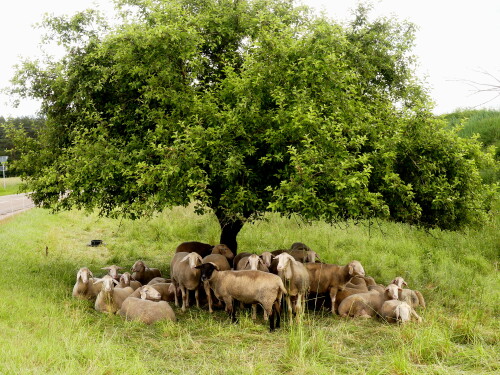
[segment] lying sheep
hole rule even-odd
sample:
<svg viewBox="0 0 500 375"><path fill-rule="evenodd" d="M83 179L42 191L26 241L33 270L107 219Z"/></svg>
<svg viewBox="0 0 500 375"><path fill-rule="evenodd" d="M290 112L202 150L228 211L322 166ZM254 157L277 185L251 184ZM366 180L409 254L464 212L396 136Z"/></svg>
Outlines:
<svg viewBox="0 0 500 375"><path fill-rule="evenodd" d="M293 258L290 254L283 253L275 257L278 261L277 269L278 273L284 284L287 290L286 300L290 316L291 318L292 312L298 315L303 311L303 303L305 303L306 294L308 293L310 283L308 271L303 264ZM293 306L291 298L295 299Z"/></svg>
<svg viewBox="0 0 500 375"><path fill-rule="evenodd" d="M344 266L330 264L316 263L305 263L304 265L309 272L310 282L310 292L317 295L325 293L330 294L332 313L335 313L335 302L338 291L344 289L348 281L355 276L364 276L365 272L360 262L358 261L353 261Z"/></svg>
<svg viewBox="0 0 500 375"><path fill-rule="evenodd" d="M169 279L161 277L155 277L147 283L147 285L151 285L161 283L170 283L171 281L171 279Z"/></svg>
<svg viewBox="0 0 500 375"><path fill-rule="evenodd" d="M224 255L218 254L210 254L203 258L202 261L203 264L208 263L212 263L217 266L219 270L223 271L232 269L227 259ZM208 300L209 312L212 313L213 311L213 307L212 292L209 285L208 280L203 281L203 286Z"/></svg>
<svg viewBox="0 0 500 375"><path fill-rule="evenodd" d="M99 284L95 285L94 283L100 279L98 279L93 277L92 273L87 267L83 267L77 272L76 281L72 293L73 297L81 299L92 299L96 298L101 289L101 285Z"/></svg>
<svg viewBox="0 0 500 375"><path fill-rule="evenodd" d="M226 310L230 315L233 322L236 322L236 304L233 304L234 299L246 304L253 304L257 303L261 304L269 317L270 327L270 331L280 327L280 305L283 294L286 294L286 290L280 277L273 274L260 271L250 270L232 271L234 270L223 271L219 271L214 263L207 263L200 266L196 267L201 270L201 277L202 281L208 280L210 287L214 292L217 298L224 301L226 305Z"/></svg>
<svg viewBox="0 0 500 375"><path fill-rule="evenodd" d="M399 288L393 284L389 284L383 294L375 290L363 293L355 294L348 297L341 302L338 308L339 315L342 317L348 317L346 316L357 317L370 318L378 314L384 302L388 300L397 300Z"/></svg>
<svg viewBox="0 0 500 375"><path fill-rule="evenodd" d="M128 296L135 291L130 287L122 288L114 288L114 285L119 283L109 275L105 275L103 278L95 282L94 285L102 283L102 287L101 290L97 296L95 303L95 310L106 313L116 313L120 309L123 302Z"/></svg>
<svg viewBox="0 0 500 375"><path fill-rule="evenodd" d="M172 281L176 289L175 298L175 305L178 306L177 289L180 289L182 296L182 311L185 312L186 308L189 307L189 298L188 293L190 289L195 291L196 306L200 307L199 298L200 270L195 267L199 266L202 262L202 257L196 252L189 253L179 252L174 255L171 264L171 273Z"/></svg>
<svg viewBox="0 0 500 375"><path fill-rule="evenodd" d="M146 324L151 324L160 320L167 320L176 321L176 317L174 312L168 303L160 300L160 294L151 286L147 285L141 288L140 298L130 296L126 298L118 312L119 315L123 316L128 320L138 320Z"/></svg>
<svg viewBox="0 0 500 375"><path fill-rule="evenodd" d="M379 314L381 318L390 323L404 323L411 320L412 315L419 323L423 320L408 303L398 300L388 300L383 303L380 309Z"/></svg>
<svg viewBox="0 0 500 375"><path fill-rule="evenodd" d="M407 303L413 308L419 306L426 307L425 301L423 296L420 292L416 290L406 289L401 289L399 293L399 300ZM391 284L394 284L401 288L408 285L402 277L397 277L391 281Z"/></svg>
<svg viewBox="0 0 500 375"><path fill-rule="evenodd" d="M138 281L134 280L129 272L126 272L121 275L118 286L121 288L124 288L128 286L135 290L142 286L142 284Z"/></svg>
<svg viewBox="0 0 500 375"><path fill-rule="evenodd" d="M134 264L131 269L132 273L132 278L137 281L144 285L151 281L154 277L161 277L161 273L159 269L155 268L148 268L142 260L137 260Z"/></svg>
<svg viewBox="0 0 500 375"><path fill-rule="evenodd" d="M160 297L159 299L168 302L175 302L175 286L171 283L158 283L154 284L148 284L142 287L135 290L129 297L140 298L142 290L147 286L152 288L158 292ZM146 299L150 299L149 297Z"/></svg>
<svg viewBox="0 0 500 375"><path fill-rule="evenodd" d="M117 271L122 270L125 268L114 265L110 265L112 266L109 266L101 268L103 270L107 270L109 275L114 279L119 282L121 275L122 274Z"/></svg>

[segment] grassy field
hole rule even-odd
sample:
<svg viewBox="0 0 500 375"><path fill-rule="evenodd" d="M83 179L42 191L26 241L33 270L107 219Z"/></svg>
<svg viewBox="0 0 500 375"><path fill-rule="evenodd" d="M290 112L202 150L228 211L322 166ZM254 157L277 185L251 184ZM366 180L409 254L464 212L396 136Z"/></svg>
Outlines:
<svg viewBox="0 0 500 375"><path fill-rule="evenodd" d="M333 226L320 223L310 225L269 215L265 221L245 226L239 236L239 251L261 252L290 246L291 242L302 241L318 252L324 261L341 265L356 258L377 281L387 283L395 276L402 275L412 288L421 290L429 308L419 311L425 322L400 326L388 325L376 320L344 320L325 311L307 311L300 325L285 323L281 329L271 334L263 321L253 322L247 312L241 312L239 325L231 324L225 313L219 311L210 316L206 309L191 308L184 314L175 307L178 323L162 322L149 326L96 312L90 302L72 299L71 294L77 270L86 265L98 276L102 266L114 264L130 267L138 258L168 274L170 260L177 243L191 239L217 244L219 233L218 226L213 216L195 216L189 209L177 208L149 220L132 221L104 219L74 211L53 215L42 209L32 209L0 223L0 239L3 261L0 276L0 348L0 374L338 374L498 374L500 370L500 285L499 270L500 252L499 217L479 231L453 232L420 230L406 225L387 223ZM91 239L102 239L107 245L95 248L87 246Z"/></svg>
<svg viewBox="0 0 500 375"><path fill-rule="evenodd" d="M19 193L19 187L21 183L21 179L18 177L9 177L5 178L5 182L0 173L0 196L7 195L15 194ZM5 183L5 187L4 188L4 183Z"/></svg>

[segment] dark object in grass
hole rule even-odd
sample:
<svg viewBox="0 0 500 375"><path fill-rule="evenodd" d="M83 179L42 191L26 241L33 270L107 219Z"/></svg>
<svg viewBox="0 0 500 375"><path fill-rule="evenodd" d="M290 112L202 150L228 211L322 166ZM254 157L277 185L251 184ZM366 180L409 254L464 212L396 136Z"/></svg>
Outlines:
<svg viewBox="0 0 500 375"><path fill-rule="evenodd" d="M99 246L103 244L103 241L101 240L91 240L90 244L87 246L91 246L94 247Z"/></svg>

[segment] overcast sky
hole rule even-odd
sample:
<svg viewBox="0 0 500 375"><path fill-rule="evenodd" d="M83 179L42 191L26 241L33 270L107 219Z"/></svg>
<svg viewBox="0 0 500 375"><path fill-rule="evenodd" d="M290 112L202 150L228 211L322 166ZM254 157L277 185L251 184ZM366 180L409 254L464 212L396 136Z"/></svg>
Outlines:
<svg viewBox="0 0 500 375"><path fill-rule="evenodd" d="M477 0L473 1L439 0L375 0L374 14L388 16L409 20L418 26L414 54L418 57L419 65L418 76L425 77L433 99L436 104L435 110L437 114L452 112L458 108L489 108L500 109L500 98L484 103L493 98L494 94L477 94L473 88L464 81L468 80L489 83L496 83L482 72L487 72L500 79L500 0ZM8 86L13 73L13 65L19 62L21 57L35 57L40 55L40 31L31 27L36 23L41 21L44 14L69 14L94 6L106 11L112 9L112 0L14 0L1 2L0 8L0 87ZM356 7L357 0L302 0L302 2L325 12L334 19L341 21L350 18L352 9ZM0 116L7 117L12 116L35 115L39 106L33 102L22 102L18 108L14 108L6 95L0 94Z"/></svg>

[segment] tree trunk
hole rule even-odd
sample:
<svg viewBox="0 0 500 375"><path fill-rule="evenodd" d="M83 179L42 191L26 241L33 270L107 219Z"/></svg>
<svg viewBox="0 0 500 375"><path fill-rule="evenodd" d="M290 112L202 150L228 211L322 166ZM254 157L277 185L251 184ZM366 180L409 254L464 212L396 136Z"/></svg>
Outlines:
<svg viewBox="0 0 500 375"><path fill-rule="evenodd" d="M218 219L221 229L220 243L228 246L232 252L236 255L237 253L237 236L239 232L242 228L245 223L237 218L236 220L227 218L225 215L219 212L215 212Z"/></svg>

